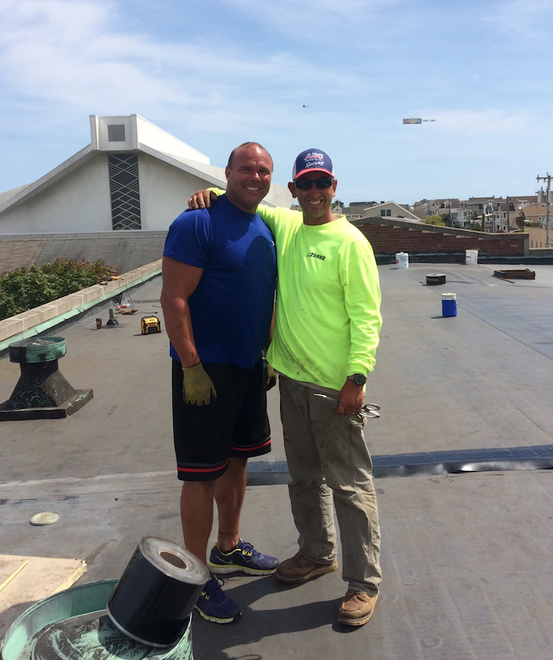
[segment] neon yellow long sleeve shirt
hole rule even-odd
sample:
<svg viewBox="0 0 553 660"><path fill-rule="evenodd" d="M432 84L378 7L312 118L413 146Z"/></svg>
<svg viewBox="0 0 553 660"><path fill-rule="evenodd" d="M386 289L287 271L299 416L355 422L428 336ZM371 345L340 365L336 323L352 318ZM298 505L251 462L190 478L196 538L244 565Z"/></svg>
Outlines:
<svg viewBox="0 0 553 660"><path fill-rule="evenodd" d="M260 205L257 212L273 232L277 249L278 279L274 336L267 355L268 362L278 371L293 379L339 390L349 374L373 372L381 325L380 304L381 298L378 273L372 249L366 238L342 216L333 222L315 226L306 225L300 212Z"/></svg>
<svg viewBox="0 0 553 660"><path fill-rule="evenodd" d="M356 373L366 374L374 370L376 352L382 320L380 312L381 297L378 272L372 248L364 235L343 216L329 223L313 226L304 224L302 213L282 208L271 208L261 204L256 211L274 234L277 253L278 276L274 335L267 354L268 361L276 370L295 380L337 390L342 388L348 375Z"/></svg>

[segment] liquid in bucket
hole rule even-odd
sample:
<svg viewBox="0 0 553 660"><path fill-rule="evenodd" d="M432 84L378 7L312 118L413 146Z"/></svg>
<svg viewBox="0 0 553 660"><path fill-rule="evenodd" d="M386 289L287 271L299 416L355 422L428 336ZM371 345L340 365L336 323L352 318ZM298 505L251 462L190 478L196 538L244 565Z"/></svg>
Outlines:
<svg viewBox="0 0 553 660"><path fill-rule="evenodd" d="M442 317L453 317L457 316L457 308L456 293L443 293L442 296Z"/></svg>

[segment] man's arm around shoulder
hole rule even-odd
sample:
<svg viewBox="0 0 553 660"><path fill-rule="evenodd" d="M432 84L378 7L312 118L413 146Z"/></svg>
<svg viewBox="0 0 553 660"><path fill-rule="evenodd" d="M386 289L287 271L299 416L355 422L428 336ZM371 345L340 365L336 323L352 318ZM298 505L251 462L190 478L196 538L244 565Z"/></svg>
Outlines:
<svg viewBox="0 0 553 660"><path fill-rule="evenodd" d="M194 210L209 208L217 202L217 197L225 194L224 189L214 188L209 188L198 191L189 198L188 203L189 209ZM270 207L262 202L257 208L257 213L266 224L272 229L274 225L280 217L289 214L296 214L299 212L281 207Z"/></svg>

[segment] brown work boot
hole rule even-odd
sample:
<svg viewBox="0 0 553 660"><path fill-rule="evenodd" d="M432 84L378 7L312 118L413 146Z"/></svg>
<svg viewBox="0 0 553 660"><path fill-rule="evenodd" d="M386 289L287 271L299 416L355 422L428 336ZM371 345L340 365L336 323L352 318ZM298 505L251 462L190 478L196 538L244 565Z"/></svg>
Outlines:
<svg viewBox="0 0 553 660"><path fill-rule="evenodd" d="M352 590L348 590L346 594L339 610L337 621L342 624L353 626L359 626L363 625L369 621L373 614L378 596Z"/></svg>
<svg viewBox="0 0 553 660"><path fill-rule="evenodd" d="M302 583L321 575L335 571L338 567L337 561L325 564L317 563L299 552L297 554L281 563L277 567L275 574L279 580L289 583Z"/></svg>

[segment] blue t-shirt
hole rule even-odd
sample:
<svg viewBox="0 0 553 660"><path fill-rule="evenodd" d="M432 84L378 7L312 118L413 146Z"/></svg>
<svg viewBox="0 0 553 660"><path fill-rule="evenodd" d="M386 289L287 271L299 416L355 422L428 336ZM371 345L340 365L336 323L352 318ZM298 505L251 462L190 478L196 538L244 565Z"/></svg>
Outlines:
<svg viewBox="0 0 553 660"><path fill-rule="evenodd" d="M273 308L276 274L276 257L273 235L257 214L250 214L240 210L230 202L226 196L221 196L210 209L185 211L170 226L163 255L204 270L199 284L188 300L194 337L200 360L207 363L228 363L250 369L258 360L267 344ZM180 359L171 345L171 357Z"/></svg>

